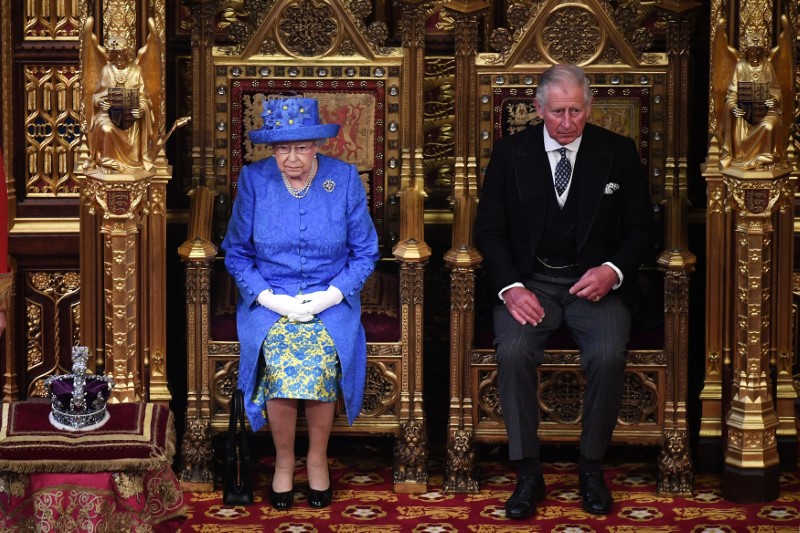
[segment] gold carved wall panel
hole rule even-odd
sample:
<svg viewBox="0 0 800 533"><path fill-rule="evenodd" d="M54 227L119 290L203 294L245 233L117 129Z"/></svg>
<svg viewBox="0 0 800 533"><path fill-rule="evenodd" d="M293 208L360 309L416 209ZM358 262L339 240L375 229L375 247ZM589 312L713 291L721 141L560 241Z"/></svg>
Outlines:
<svg viewBox="0 0 800 533"><path fill-rule="evenodd" d="M25 128L24 132L25 158L25 193L30 197L78 196L78 183L73 172L76 151L80 141L80 76L77 65L58 65L30 64L25 67Z"/></svg>
<svg viewBox="0 0 800 533"><path fill-rule="evenodd" d="M28 271L25 276L24 299L24 339L26 368L18 370L25 374L24 382L29 384L26 396L33 397L44 397L46 391L43 382L49 375L69 372L71 364L71 346L77 345L80 326L80 305L79 301L80 277L78 271Z"/></svg>
<svg viewBox="0 0 800 533"><path fill-rule="evenodd" d="M103 21L104 25L102 42L106 42L110 36L123 36L127 38L127 42L132 43L136 42L135 36L136 34L135 23L137 19L137 2L128 0L105 0L103 3Z"/></svg>
<svg viewBox="0 0 800 533"><path fill-rule="evenodd" d="M77 40L80 32L80 24L79 17L80 11L79 0L23 0L25 4L24 19L24 40Z"/></svg>
<svg viewBox="0 0 800 533"><path fill-rule="evenodd" d="M26 306L26 328L27 348L26 352L27 358L27 369L31 370L41 365L43 359L42 328L41 329L43 309L42 311L42 305L34 302L28 302Z"/></svg>
<svg viewBox="0 0 800 533"><path fill-rule="evenodd" d="M423 152L423 161L426 189L429 193L426 208L439 209L446 207L445 202L450 193L453 184L455 168L455 59L451 57L426 57L425 64L423 126L424 143Z"/></svg>

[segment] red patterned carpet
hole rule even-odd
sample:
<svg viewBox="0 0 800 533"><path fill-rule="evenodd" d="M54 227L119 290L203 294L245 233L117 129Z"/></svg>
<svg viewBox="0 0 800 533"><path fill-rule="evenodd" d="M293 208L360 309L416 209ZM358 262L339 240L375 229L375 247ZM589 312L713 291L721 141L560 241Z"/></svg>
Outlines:
<svg viewBox="0 0 800 533"><path fill-rule="evenodd" d="M442 463L431 461L429 492L417 495L393 494L389 464L390 440L368 443L366 439L349 439L331 445L331 473L334 485L334 503L326 509L312 509L304 499L307 486L303 464L299 464L296 473L295 506L289 511L278 512L269 505L268 497L272 468L272 457L264 456L253 469L255 477L255 504L245 507L232 507L221 504L221 493L184 493L190 516L179 531L207 533L217 532L242 533L270 532L295 533L328 532L346 533L364 532L387 533L402 532L431 533L467 532L480 533L543 532L584 533L664 533L668 532L717 533L737 532L760 533L797 533L800 529L800 469L781 473L779 498L772 502L746 505L734 504L723 499L719 478L715 475L699 474L695 477L695 494L690 497L657 496L655 464L640 447L628 454L622 450L623 461L615 461L606 471L606 481L615 498L614 510L606 517L590 515L582 511L577 491L576 463L568 461L544 463L547 496L540 506L538 515L526 521L511 521L504 517L503 504L514 488L514 477L503 457L503 447L481 451L481 492L476 494L442 494ZM571 454L574 450L558 450L559 455Z"/></svg>

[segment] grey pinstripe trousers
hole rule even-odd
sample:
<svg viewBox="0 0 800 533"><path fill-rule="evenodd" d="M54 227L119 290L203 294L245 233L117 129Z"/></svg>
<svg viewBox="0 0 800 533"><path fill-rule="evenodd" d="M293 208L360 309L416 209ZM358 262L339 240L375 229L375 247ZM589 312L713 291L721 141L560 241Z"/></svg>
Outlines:
<svg viewBox="0 0 800 533"><path fill-rule="evenodd" d="M542 361L547 338L563 324L567 326L580 350L580 361L587 380L583 398L582 429L580 444L581 455L592 460L602 460L616 424L623 393L626 348L630 333L631 317L625 305L612 291L597 303L570 295L568 291L577 279L561 278L535 274L525 284L538 298L545 311L544 320L537 326L519 324L502 304L495 307L494 316L495 338L498 366L498 388L503 416L509 441L509 459L540 458L540 443L537 431L539 423L539 411L537 397L537 367Z"/></svg>

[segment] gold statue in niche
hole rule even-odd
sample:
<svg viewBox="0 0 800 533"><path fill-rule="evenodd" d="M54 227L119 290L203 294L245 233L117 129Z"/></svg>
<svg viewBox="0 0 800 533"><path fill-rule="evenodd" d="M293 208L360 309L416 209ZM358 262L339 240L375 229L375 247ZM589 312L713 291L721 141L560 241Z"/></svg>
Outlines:
<svg viewBox="0 0 800 533"><path fill-rule="evenodd" d="M109 36L106 47L101 46L93 32L93 17L88 17L83 27L82 78L84 90L84 109L89 155L83 164L85 171L96 167L105 173L124 173L142 169L151 170L158 151L166 139L160 140L160 107L163 96L161 86L161 42L156 31L153 19L148 19L148 36L146 45L140 49L134 61L132 46L124 36Z"/></svg>
<svg viewBox="0 0 800 533"><path fill-rule="evenodd" d="M720 162L723 169L730 166L747 169L783 167L787 165L787 147L791 117L785 118L782 110L793 105L792 43L788 20L785 16L781 18L782 30L777 47L771 50L765 36L761 32L752 30L744 33L741 45L741 57L727 42L724 19L718 25L714 46L714 80L713 85L715 109L718 119L718 132L722 150Z"/></svg>

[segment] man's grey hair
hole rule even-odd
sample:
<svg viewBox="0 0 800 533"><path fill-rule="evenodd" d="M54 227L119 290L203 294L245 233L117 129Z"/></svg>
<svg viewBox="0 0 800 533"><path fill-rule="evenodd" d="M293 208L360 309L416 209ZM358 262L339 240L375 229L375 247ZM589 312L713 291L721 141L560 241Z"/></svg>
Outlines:
<svg viewBox="0 0 800 533"><path fill-rule="evenodd" d="M583 87L584 93L584 103L587 105L591 102L592 94L588 78L582 68L571 64L556 64L547 69L540 77L536 93L536 97L540 105L545 106L552 86L556 86L575 85Z"/></svg>

